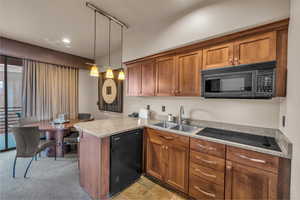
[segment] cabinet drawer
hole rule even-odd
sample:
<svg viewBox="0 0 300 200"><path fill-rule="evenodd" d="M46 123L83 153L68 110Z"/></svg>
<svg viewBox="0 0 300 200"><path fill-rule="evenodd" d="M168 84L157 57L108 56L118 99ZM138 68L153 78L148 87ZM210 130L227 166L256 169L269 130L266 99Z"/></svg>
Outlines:
<svg viewBox="0 0 300 200"><path fill-rule="evenodd" d="M202 166L191 162L190 165L190 177L195 176L199 176L197 177L202 178L216 184L223 185L224 185L224 173L214 169L208 168Z"/></svg>
<svg viewBox="0 0 300 200"><path fill-rule="evenodd" d="M186 147L190 146L189 145L189 137L176 134L167 132L148 128L147 131L148 134L150 138L159 138L164 141L168 143L169 144L178 145Z"/></svg>
<svg viewBox="0 0 300 200"><path fill-rule="evenodd" d="M194 177L190 177L189 194L191 196L195 198L196 199L216 199L221 200L219 199L224 199L224 186L213 184L208 181L205 180L197 177L198 176L192 176Z"/></svg>
<svg viewBox="0 0 300 200"><path fill-rule="evenodd" d="M191 162L193 162L202 166L207 167L213 169L215 169L221 172L224 172L225 166L225 160L214 156L212 156L198 152L192 150L191 152L190 150L190 158Z"/></svg>
<svg viewBox="0 0 300 200"><path fill-rule="evenodd" d="M191 140L191 145L190 145L193 150L202 152L208 154L216 156L223 158L225 158L225 146L224 144L220 144L212 142L202 140L193 138Z"/></svg>
<svg viewBox="0 0 300 200"><path fill-rule="evenodd" d="M262 169L268 171L276 173L278 172L279 158L275 156L270 155L252 151L248 150L246 150L234 147L227 147L227 159L238 163Z"/></svg>

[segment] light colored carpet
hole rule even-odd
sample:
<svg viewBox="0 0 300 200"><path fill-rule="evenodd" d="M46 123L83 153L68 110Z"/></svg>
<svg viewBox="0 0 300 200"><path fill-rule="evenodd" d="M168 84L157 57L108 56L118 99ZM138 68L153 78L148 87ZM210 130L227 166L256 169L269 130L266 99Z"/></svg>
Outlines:
<svg viewBox="0 0 300 200"><path fill-rule="evenodd" d="M15 151L10 151L8 152L0 153L0 199L3 200L91 200L87 193L85 193L79 185L79 171L77 167L77 158L74 156L68 156L64 158L58 158L55 162L54 158L48 158L46 157L38 158L38 161L33 161L32 165L27 174L28 178L24 179L23 176L27 165L30 159L26 159L22 158L18 159L16 167L16 178L12 179L12 172L13 160L15 155Z"/></svg>
<svg viewBox="0 0 300 200"><path fill-rule="evenodd" d="M0 200L90 200L91 198L82 189L79 184L79 170L77 166L77 160L76 155L68 155L64 158L57 158L56 162L53 158L48 158L44 156L37 161L33 161L31 167L28 172L26 180L23 178L27 165L30 159L19 158L16 167L16 178L12 179L12 174L13 160L15 155L15 151L0 153ZM144 177L142 178L116 196L111 200L184 200L186 199L156 184Z"/></svg>

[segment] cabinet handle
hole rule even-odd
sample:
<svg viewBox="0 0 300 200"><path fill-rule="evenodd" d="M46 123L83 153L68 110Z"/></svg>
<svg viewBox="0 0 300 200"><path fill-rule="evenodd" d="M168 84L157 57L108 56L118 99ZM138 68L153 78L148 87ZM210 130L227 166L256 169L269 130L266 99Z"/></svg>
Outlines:
<svg viewBox="0 0 300 200"><path fill-rule="evenodd" d="M173 137L167 136L163 136L161 135L159 136L165 139L170 140L176 139Z"/></svg>
<svg viewBox="0 0 300 200"><path fill-rule="evenodd" d="M254 162L266 164L267 162L264 160L252 158L248 157L244 155L239 154L235 154L241 158L249 160Z"/></svg>
<svg viewBox="0 0 300 200"><path fill-rule="evenodd" d="M216 178L216 175L209 174L204 172L197 168L194 170L204 175L205 176L213 178Z"/></svg>
<svg viewBox="0 0 300 200"><path fill-rule="evenodd" d="M200 144L197 144L199 147L203 149L216 151L216 148L212 147L205 146Z"/></svg>
<svg viewBox="0 0 300 200"><path fill-rule="evenodd" d="M217 164L217 162L215 161L211 161L203 159L198 156L196 156L197 159L202 161L208 164Z"/></svg>
<svg viewBox="0 0 300 200"><path fill-rule="evenodd" d="M212 193L207 192L199 188L198 186L194 186L195 189L204 194L207 196L214 198L216 197L216 195Z"/></svg>

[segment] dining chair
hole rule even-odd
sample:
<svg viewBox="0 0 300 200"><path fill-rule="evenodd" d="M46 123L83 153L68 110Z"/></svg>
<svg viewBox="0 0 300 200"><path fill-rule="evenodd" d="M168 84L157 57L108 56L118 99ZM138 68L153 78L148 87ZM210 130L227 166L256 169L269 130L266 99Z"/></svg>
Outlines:
<svg viewBox="0 0 300 200"><path fill-rule="evenodd" d="M55 140L40 140L40 132L38 128L39 127L12 127L11 130L12 131L15 138L16 144L16 154L13 165L13 178L15 178L15 173L17 158L32 158L28 164L28 165L24 174L24 178L26 178L27 173L29 169L34 158L36 158L36 155L41 152L47 148L51 146L56 146L56 144ZM56 151L55 149L54 158L56 161Z"/></svg>
<svg viewBox="0 0 300 200"><path fill-rule="evenodd" d="M79 132L75 129L71 129L69 135L64 137L63 141L63 145L77 145L78 143ZM90 120L92 117L93 116L89 113L78 113L78 120L84 121L85 120Z"/></svg>

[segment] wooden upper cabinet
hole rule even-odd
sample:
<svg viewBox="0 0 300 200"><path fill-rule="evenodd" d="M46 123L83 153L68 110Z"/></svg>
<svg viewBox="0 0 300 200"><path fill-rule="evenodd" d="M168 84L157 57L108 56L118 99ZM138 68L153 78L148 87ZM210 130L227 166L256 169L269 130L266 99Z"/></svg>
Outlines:
<svg viewBox="0 0 300 200"><path fill-rule="evenodd" d="M234 45L231 41L230 43L226 43L219 45L213 46L203 49L203 69L217 68L219 67L232 66L233 64L233 60L234 54L233 56L234 50L233 52L234 46Z"/></svg>
<svg viewBox="0 0 300 200"><path fill-rule="evenodd" d="M228 200L258 199L265 200L272 200L277 199L277 178L276 174L252 167L247 166L235 163L236 162L227 161L226 166L226 172L225 199Z"/></svg>
<svg viewBox="0 0 300 200"><path fill-rule="evenodd" d="M155 61L153 60L148 60L150 61L145 61L141 63L141 96L154 96L155 94L155 80L156 76L155 71Z"/></svg>
<svg viewBox="0 0 300 200"><path fill-rule="evenodd" d="M175 90L176 72L174 59L174 55L169 57L164 57L156 59L156 95L159 96L174 96L175 94Z"/></svg>
<svg viewBox="0 0 300 200"><path fill-rule="evenodd" d="M135 64L128 65L127 68L126 78L127 82L127 96L140 96L141 94L141 64L139 63L133 63Z"/></svg>
<svg viewBox="0 0 300 200"><path fill-rule="evenodd" d="M275 32L270 32L253 36L238 40L234 43L235 54L234 61L235 65L244 64L263 62L276 60L276 32L274 31Z"/></svg>
<svg viewBox="0 0 300 200"><path fill-rule="evenodd" d="M199 96L200 94L200 76L202 61L202 51L198 51L194 52L183 54L176 56L176 64L178 76L177 77L177 87L175 91L176 95L179 96Z"/></svg>

